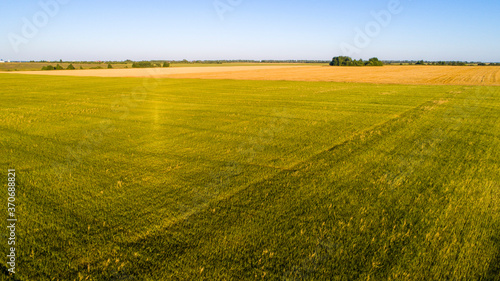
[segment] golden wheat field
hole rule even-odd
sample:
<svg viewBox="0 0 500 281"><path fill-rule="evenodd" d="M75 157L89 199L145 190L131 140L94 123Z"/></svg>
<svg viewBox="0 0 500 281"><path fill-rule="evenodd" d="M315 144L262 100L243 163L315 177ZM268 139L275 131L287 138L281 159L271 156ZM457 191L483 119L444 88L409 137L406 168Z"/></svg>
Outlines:
<svg viewBox="0 0 500 281"><path fill-rule="evenodd" d="M301 66L291 65L289 66L229 66L207 67L171 68L143 69L118 69L86 70L38 71L17 72L19 73L30 74L111 77L141 77L174 78L219 79L250 80L272 80L354 82L389 84L450 85L500 85L500 67L496 66L417 66L413 65L373 67L343 67L317 66Z"/></svg>
<svg viewBox="0 0 500 281"><path fill-rule="evenodd" d="M317 81L356 82L398 84L418 84L441 85L500 85L500 67L467 67L445 66L395 66L373 67L341 67L319 66L313 66L311 67L293 67L278 69L267 69L210 73L200 73L180 74L170 75L171 78L187 78L220 79L263 80Z"/></svg>
<svg viewBox="0 0 500 281"><path fill-rule="evenodd" d="M153 68L140 68L118 69L99 69L77 70L40 71L34 71L12 72L13 73L27 74L48 75L79 76L98 77L148 77L167 78L172 77L172 75L182 74L193 75L207 73L215 74L219 73L248 71L265 70L269 70L274 71L279 69L304 67L304 66L291 65L278 65L274 66L264 65L242 66L205 66L183 67Z"/></svg>

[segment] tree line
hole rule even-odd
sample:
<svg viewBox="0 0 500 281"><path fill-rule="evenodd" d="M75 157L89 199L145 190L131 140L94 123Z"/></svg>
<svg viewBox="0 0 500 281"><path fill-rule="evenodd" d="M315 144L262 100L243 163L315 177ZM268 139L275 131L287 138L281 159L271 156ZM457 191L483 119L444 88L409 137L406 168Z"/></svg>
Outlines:
<svg viewBox="0 0 500 281"><path fill-rule="evenodd" d="M143 61L139 61L141 62L133 62L132 67L133 68L145 68L164 67L169 67L172 65L168 62L164 62L160 63L161 62Z"/></svg>
<svg viewBox="0 0 500 281"><path fill-rule="evenodd" d="M401 65L405 64L412 65L430 65L451 66L472 66L476 65L481 66L500 66L500 63L489 63L479 62L457 61L432 61L416 60L418 61L410 60L384 60L385 65L386 64L397 64Z"/></svg>
<svg viewBox="0 0 500 281"><path fill-rule="evenodd" d="M64 68L59 64L58 63L55 67L52 65L43 66L41 69L42 70L64 70L65 68ZM66 67L66 71L67 70L73 70L77 69L72 65L74 64L70 64ZM101 66L98 66L94 67L89 68L91 69L102 69L102 67ZM107 68L110 69L114 68L113 67L109 62ZM82 65L81 67L80 65L80 69L83 69Z"/></svg>
<svg viewBox="0 0 500 281"><path fill-rule="evenodd" d="M329 62L330 66L383 66L383 62L379 60L379 59L375 57L371 58L367 61L365 61L361 59L357 60L353 60L351 57L343 56L337 56L339 57L334 57L330 63Z"/></svg>

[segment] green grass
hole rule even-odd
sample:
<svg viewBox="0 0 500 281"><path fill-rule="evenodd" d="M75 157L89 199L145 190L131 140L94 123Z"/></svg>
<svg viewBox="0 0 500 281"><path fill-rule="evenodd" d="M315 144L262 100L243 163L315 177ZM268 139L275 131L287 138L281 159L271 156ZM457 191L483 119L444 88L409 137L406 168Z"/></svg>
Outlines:
<svg viewBox="0 0 500 281"><path fill-rule="evenodd" d="M500 92L498 87L386 85L314 82L195 80L120 78L49 77L2 74L0 78L0 132L0 159L3 171L15 167L18 186L18 279L27 280L319 280L331 279L346 280L498 279L500 258L499 174ZM7 252L7 242L0 243L2 252Z"/></svg>

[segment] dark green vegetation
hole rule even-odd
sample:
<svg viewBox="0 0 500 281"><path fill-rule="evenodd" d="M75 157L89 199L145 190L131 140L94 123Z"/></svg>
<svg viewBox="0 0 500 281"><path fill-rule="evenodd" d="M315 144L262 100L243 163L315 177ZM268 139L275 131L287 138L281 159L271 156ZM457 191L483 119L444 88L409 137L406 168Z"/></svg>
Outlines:
<svg viewBox="0 0 500 281"><path fill-rule="evenodd" d="M148 61L142 61L140 62L135 62L132 64L132 68L149 68L154 67L153 63L152 63Z"/></svg>
<svg viewBox="0 0 500 281"><path fill-rule="evenodd" d="M46 65L48 66L43 66L41 70L55 70L56 68L55 67L51 65Z"/></svg>
<svg viewBox="0 0 500 281"><path fill-rule="evenodd" d="M141 62L133 62L132 64L132 68L145 68L162 67L169 67L170 65L170 63L164 62L143 61L139 61Z"/></svg>
<svg viewBox="0 0 500 281"><path fill-rule="evenodd" d="M1 74L0 157L2 170L17 169L19 229L19 280L297 280L373 280L492 279L499 277L500 249L500 92L498 87L381 85L317 82L195 80L162 80L130 78L90 78ZM0 248L6 254L7 243L4 238Z"/></svg>
<svg viewBox="0 0 500 281"><path fill-rule="evenodd" d="M469 64L467 62L457 61L449 61L447 62L443 61L440 61L436 62L430 62L426 64L430 65L442 65L459 66L465 66ZM425 65L426 63L422 60L420 61L419 61L415 64ZM480 65L479 63L478 65Z"/></svg>
<svg viewBox="0 0 500 281"><path fill-rule="evenodd" d="M437 65L446 66L444 65L453 66L475 66L473 65L482 66L499 66L500 64L500 63L484 63L480 62L478 63L463 61L428 61L420 60L415 62L415 65ZM409 62L409 64L414 64L411 62Z"/></svg>
<svg viewBox="0 0 500 281"><path fill-rule="evenodd" d="M476 65L481 66L500 66L500 63L479 63Z"/></svg>
<svg viewBox="0 0 500 281"><path fill-rule="evenodd" d="M464 61L428 61L420 60L416 61L402 60L385 60L382 62L386 65L437 65L446 66L444 65L453 66L499 66L500 64L500 63L491 62L489 63L480 62Z"/></svg>
<svg viewBox="0 0 500 281"><path fill-rule="evenodd" d="M383 66L383 62L379 61L378 58L371 58L367 61L363 61L362 59L357 60L353 60L352 58L344 56L340 56L338 57L334 57L330 63L330 66Z"/></svg>
<svg viewBox="0 0 500 281"><path fill-rule="evenodd" d="M53 65L48 65L41 68L41 70L62 70L64 69L61 65L57 64L56 67L52 66ZM70 70L75 68L71 65L71 64L65 69L69 69ZM71 68L72 67L74 68Z"/></svg>

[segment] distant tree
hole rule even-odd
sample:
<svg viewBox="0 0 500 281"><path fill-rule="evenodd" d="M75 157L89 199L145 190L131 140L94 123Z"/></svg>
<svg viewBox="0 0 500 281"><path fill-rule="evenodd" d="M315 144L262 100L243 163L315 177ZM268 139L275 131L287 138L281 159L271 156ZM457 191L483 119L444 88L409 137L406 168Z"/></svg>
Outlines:
<svg viewBox="0 0 500 281"><path fill-rule="evenodd" d="M76 68L71 64L69 64L67 68L69 70L73 70Z"/></svg>
<svg viewBox="0 0 500 281"><path fill-rule="evenodd" d="M142 61L140 62L135 62L132 64L132 68L149 68L153 67L153 64L151 62L147 61Z"/></svg>
<svg viewBox="0 0 500 281"><path fill-rule="evenodd" d="M112 69L114 67L110 64L112 63L108 63L108 64L107 68L110 69Z"/></svg>
<svg viewBox="0 0 500 281"><path fill-rule="evenodd" d="M353 65L353 61L352 58L345 56L337 56L339 57L334 57L330 63L331 66L349 66Z"/></svg>
<svg viewBox="0 0 500 281"><path fill-rule="evenodd" d="M370 58L369 61L365 63L365 65L370 66L383 66L383 62L381 62L378 58L374 57L372 58Z"/></svg>
<svg viewBox="0 0 500 281"><path fill-rule="evenodd" d="M60 65L58 63L55 69L58 70L63 70L64 68Z"/></svg>
<svg viewBox="0 0 500 281"><path fill-rule="evenodd" d="M82 65L81 67L80 65L79 69L83 69Z"/></svg>
<svg viewBox="0 0 500 281"><path fill-rule="evenodd" d="M64 62L62 61L64 60L60 59L60 63Z"/></svg>
<svg viewBox="0 0 500 281"><path fill-rule="evenodd" d="M418 65L425 65L424 61L422 60L417 61L415 64Z"/></svg>
<svg viewBox="0 0 500 281"><path fill-rule="evenodd" d="M364 61L361 59L357 60L353 60L352 58L345 56L337 56L339 57L334 57L330 63L330 66L382 66L383 64L382 62L377 59L379 58L372 58L368 61Z"/></svg>
<svg viewBox="0 0 500 281"><path fill-rule="evenodd" d="M42 70L54 70L55 69L52 65L49 65L42 67Z"/></svg>
<svg viewBox="0 0 500 281"><path fill-rule="evenodd" d="M170 63L168 62L164 62L162 67L170 67Z"/></svg>
<svg viewBox="0 0 500 281"><path fill-rule="evenodd" d="M467 64L466 62L456 61L450 61L452 62L448 62L447 64L453 66L466 66Z"/></svg>

